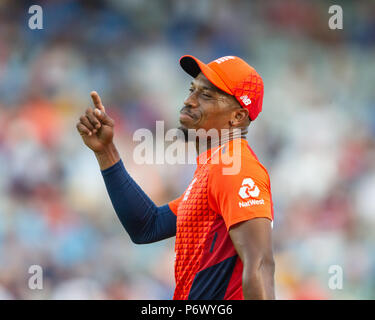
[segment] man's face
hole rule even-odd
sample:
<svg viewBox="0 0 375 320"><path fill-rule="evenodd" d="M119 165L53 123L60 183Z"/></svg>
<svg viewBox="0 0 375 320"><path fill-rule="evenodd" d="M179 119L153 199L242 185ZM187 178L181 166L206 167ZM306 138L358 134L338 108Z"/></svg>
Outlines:
<svg viewBox="0 0 375 320"><path fill-rule="evenodd" d="M184 102L184 106L180 112L180 119L181 129L185 131L188 129L203 129L207 131L211 129L216 129L218 130L228 128L230 127L231 114L235 105L234 98L217 88L201 73L191 82L190 93Z"/></svg>

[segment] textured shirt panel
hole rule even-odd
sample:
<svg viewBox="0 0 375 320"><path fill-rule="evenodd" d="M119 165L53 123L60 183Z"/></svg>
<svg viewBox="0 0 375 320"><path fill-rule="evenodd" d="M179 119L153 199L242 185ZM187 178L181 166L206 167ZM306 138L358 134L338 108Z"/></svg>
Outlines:
<svg viewBox="0 0 375 320"><path fill-rule="evenodd" d="M208 185L208 177L209 167L202 166L197 169L192 182L186 190L183 198L178 207L176 240L175 249L176 256L175 265L176 288L175 290L174 299L187 299L189 294L190 289L196 273L198 272L204 251L205 242L212 226L215 221L218 214L209 208L207 191Z"/></svg>

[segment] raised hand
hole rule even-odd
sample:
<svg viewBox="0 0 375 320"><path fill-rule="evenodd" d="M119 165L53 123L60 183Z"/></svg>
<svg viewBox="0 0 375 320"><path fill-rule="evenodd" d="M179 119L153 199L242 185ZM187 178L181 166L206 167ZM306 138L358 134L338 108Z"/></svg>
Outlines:
<svg viewBox="0 0 375 320"><path fill-rule="evenodd" d="M113 142L114 130L114 120L107 115L105 111L105 108L102 103L100 97L96 91L92 91L90 94L94 104L94 108L87 108L85 114L80 117L80 121L77 123L76 127L82 138L86 146L88 147L96 153L102 152Z"/></svg>

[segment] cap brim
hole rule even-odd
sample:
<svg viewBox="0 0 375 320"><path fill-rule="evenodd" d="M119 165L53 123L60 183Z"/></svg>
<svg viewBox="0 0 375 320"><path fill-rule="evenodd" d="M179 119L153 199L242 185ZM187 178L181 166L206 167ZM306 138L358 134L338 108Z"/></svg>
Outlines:
<svg viewBox="0 0 375 320"><path fill-rule="evenodd" d="M211 83L215 86L228 94L233 95L231 91L214 70L207 65L202 62L198 59L190 55L185 55L180 58L180 64L184 71L186 72L194 78L196 78L201 71Z"/></svg>

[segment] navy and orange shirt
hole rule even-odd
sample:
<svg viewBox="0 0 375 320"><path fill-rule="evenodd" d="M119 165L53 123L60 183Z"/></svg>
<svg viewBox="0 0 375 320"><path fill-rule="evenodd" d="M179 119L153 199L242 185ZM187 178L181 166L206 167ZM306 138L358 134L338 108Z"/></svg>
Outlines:
<svg viewBox="0 0 375 320"><path fill-rule="evenodd" d="M176 286L173 299L239 300L243 299L242 284L242 275L243 265L235 249L228 232L232 225L251 219L259 217L267 218L273 221L273 208L269 176L266 170L244 139L235 139L225 144L207 151L197 157L197 167L192 181L181 197L169 203L170 210L177 216L177 225L175 249L175 274Z"/></svg>

